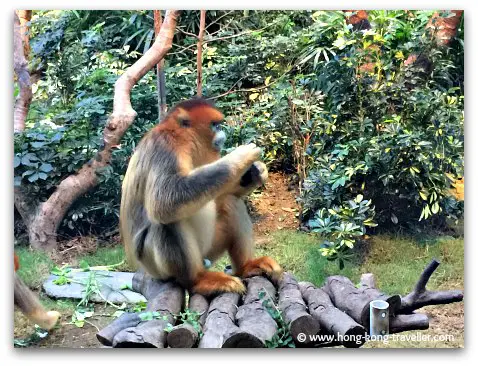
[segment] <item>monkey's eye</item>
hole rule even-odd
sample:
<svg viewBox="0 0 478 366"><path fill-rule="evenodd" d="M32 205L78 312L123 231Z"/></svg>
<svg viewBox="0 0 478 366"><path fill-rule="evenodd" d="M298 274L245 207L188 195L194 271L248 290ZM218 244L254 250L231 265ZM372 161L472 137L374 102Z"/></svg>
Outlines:
<svg viewBox="0 0 478 366"><path fill-rule="evenodd" d="M191 121L187 119L181 118L180 117L179 122L180 126L182 127L186 127L186 128L191 126Z"/></svg>
<svg viewBox="0 0 478 366"><path fill-rule="evenodd" d="M211 124L211 128L215 131L216 131L220 129L221 121L213 121Z"/></svg>

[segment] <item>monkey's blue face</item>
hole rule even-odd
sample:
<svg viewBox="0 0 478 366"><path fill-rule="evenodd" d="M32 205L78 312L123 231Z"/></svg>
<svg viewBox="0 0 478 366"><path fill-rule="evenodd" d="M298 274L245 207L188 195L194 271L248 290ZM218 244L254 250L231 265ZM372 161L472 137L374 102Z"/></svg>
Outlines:
<svg viewBox="0 0 478 366"><path fill-rule="evenodd" d="M213 147L217 152L221 151L224 145L226 140L226 136L225 132L221 130L221 126L220 123L212 123L211 127L215 134L213 140Z"/></svg>

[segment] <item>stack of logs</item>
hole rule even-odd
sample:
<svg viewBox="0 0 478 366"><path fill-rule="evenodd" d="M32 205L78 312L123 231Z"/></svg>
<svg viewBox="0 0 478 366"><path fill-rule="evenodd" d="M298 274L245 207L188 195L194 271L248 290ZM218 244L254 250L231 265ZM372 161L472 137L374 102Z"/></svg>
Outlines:
<svg viewBox="0 0 478 366"><path fill-rule="evenodd" d="M97 334L97 338L103 345L111 347L202 348L254 348L267 347L279 332L278 313L288 329L296 347L328 347L333 346L362 347L369 329L369 304L372 300L381 299L389 302L390 334L412 330L427 329L429 325L428 316L413 311L424 306L444 304L463 300L463 292L458 290L444 291L430 291L426 289L427 282L440 263L436 260L432 260L420 277L413 291L405 296L385 294L377 290L373 274L363 274L358 288L345 276L331 276L327 278L323 287L319 288L308 282L298 282L290 273L285 273L277 285L264 277L258 276L246 279L247 293L243 296L232 293L225 293L209 299L197 294L190 295L188 303L189 314L198 314L195 320L178 323L178 314L184 311L186 295L183 289L173 282L162 282L152 279L140 272L136 273L133 279L133 289L143 294L148 300L146 312L153 312L154 316L146 319L141 313L124 313ZM311 339L317 334L324 335L321 341Z"/></svg>

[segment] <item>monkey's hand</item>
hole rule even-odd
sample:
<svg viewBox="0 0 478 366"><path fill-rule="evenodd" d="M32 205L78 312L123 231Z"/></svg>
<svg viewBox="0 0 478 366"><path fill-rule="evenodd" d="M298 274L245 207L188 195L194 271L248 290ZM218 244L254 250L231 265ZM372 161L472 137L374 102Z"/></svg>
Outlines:
<svg viewBox="0 0 478 366"><path fill-rule="evenodd" d="M242 145L238 147L229 154L224 157L230 163L233 170L233 174L240 178L251 166L259 158L261 153L261 149L254 144L250 144L246 145Z"/></svg>
<svg viewBox="0 0 478 366"><path fill-rule="evenodd" d="M268 176L268 171L266 165L262 162L256 160L244 174L241 178L238 185L233 190L233 194L238 197L246 196L253 192L257 188L265 184L267 180Z"/></svg>
<svg viewBox="0 0 478 366"><path fill-rule="evenodd" d="M268 178L268 170L266 165L262 162L256 160L251 166L245 173L241 178L240 185L243 187L248 187L252 186L257 187L261 186L265 184Z"/></svg>

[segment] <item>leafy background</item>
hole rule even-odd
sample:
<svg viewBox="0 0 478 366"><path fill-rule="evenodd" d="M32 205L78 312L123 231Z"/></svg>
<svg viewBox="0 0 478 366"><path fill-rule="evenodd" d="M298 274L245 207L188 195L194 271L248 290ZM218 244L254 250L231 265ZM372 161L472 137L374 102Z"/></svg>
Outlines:
<svg viewBox="0 0 478 366"><path fill-rule="evenodd" d="M383 231L423 233L449 230L464 214L463 200L449 193L454 183L464 175L464 42L463 25L449 48L436 47L426 25L433 11L369 11L370 30L356 32L346 22L346 13L339 11L208 11L203 59L203 96L216 97L216 104L228 117L228 142L226 152L241 144L254 142L263 148L265 161L270 169L283 171L295 177L301 209L302 229L321 234L320 253L343 267L351 248L367 234ZM91 159L100 148L102 131L112 107L114 81L149 48L154 40L152 11L36 11L31 24L31 71L38 76L25 132L15 136L15 185L23 185L33 199L45 200L62 180ZM132 90L132 105L139 115L113 154L112 164L99 172L100 185L73 204L59 229L60 237L102 233L117 228L121 182L132 151L142 135L158 121L156 76L152 70ZM168 106L196 94L196 38L187 33L198 34L199 12L187 11L182 14L172 49L165 60ZM429 63L405 65L404 61L413 54L425 57ZM16 220L16 234L21 236L24 230L20 220Z"/></svg>

